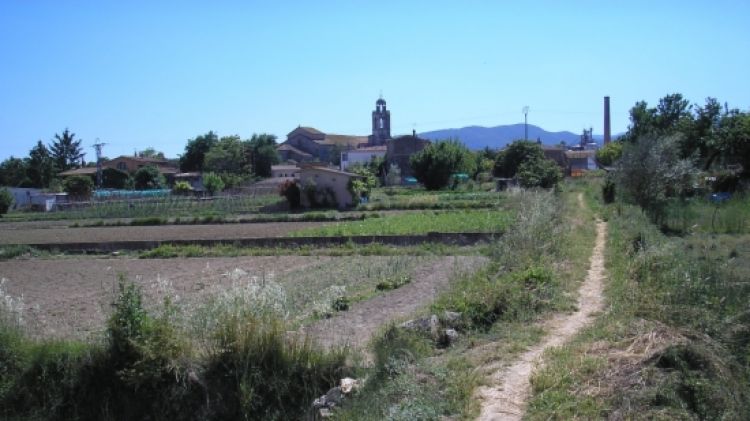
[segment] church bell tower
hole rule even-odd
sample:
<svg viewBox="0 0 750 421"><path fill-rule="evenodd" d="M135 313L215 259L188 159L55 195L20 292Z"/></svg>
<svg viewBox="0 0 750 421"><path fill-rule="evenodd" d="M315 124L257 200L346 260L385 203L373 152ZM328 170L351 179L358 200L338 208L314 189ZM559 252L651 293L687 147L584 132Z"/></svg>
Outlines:
<svg viewBox="0 0 750 421"><path fill-rule="evenodd" d="M386 103L382 96L376 101L376 108L372 113L372 130L371 143L374 145L383 145L387 140L391 138L390 129L390 112L386 108Z"/></svg>

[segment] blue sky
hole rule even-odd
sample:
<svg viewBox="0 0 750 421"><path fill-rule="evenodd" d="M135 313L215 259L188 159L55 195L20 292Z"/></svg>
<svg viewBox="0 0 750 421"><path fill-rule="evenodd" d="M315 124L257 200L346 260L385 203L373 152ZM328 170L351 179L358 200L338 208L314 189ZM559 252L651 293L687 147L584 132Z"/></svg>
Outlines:
<svg viewBox="0 0 750 421"><path fill-rule="evenodd" d="M221 135L238 134L245 138L256 132L274 133L281 141L296 125L309 125L326 132L367 135L370 130L370 114L381 91L389 104L394 134L471 125L490 126L523 122L522 106L529 105L529 122L550 130L580 131L585 126L602 133L602 96L611 95L613 133L627 130L629 108L640 99L653 104L665 94L679 92L694 103L711 96L740 109L750 109L750 1L721 1L425 1L193 2L189 1L107 2L2 0L0 8L0 158L26 156L38 139L47 143L67 126L78 135L91 161L96 138L106 143L104 155L111 157L153 147L173 157L183 152L186 140L213 129Z"/></svg>

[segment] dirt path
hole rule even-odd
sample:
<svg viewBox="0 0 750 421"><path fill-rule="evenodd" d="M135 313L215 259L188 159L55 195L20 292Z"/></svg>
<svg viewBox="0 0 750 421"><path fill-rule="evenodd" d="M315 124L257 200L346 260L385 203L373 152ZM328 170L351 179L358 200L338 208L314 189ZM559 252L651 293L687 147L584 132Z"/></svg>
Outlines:
<svg viewBox="0 0 750 421"><path fill-rule="evenodd" d="M590 261L590 267L585 280L579 291L578 309L575 313L557 315L543 324L549 334L537 345L527 351L509 366L495 373L491 379L491 386L480 387L474 395L481 401L481 411L478 421L499 420L521 420L531 391L530 379L533 369L542 365L541 357L544 351L548 348L562 345L593 320L594 314L603 308L602 283L604 276L604 252L607 230L606 222L598 221L596 229L596 241Z"/></svg>
<svg viewBox="0 0 750 421"><path fill-rule="evenodd" d="M456 256L456 257L440 259L432 265L421 268L410 283L402 287L364 302L354 304L351 309L329 319L321 320L305 327L302 331L324 347L347 345L357 348L363 348L378 329L389 322L412 315L422 307L434 300L439 293L447 288L454 273L474 270L485 262L485 258L470 256Z"/></svg>

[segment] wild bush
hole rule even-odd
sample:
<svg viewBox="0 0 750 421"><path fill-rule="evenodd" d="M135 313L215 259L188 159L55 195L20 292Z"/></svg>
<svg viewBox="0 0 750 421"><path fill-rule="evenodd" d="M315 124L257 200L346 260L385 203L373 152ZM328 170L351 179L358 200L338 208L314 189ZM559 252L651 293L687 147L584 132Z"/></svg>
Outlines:
<svg viewBox="0 0 750 421"><path fill-rule="evenodd" d="M13 202L13 197L7 189L3 188L4 189L0 189L0 218L2 218L2 215L8 212Z"/></svg>
<svg viewBox="0 0 750 421"><path fill-rule="evenodd" d="M287 180L280 186L279 190L279 194L284 197L285 197L289 205L290 209L299 209L301 204L300 189L296 182L291 180Z"/></svg>

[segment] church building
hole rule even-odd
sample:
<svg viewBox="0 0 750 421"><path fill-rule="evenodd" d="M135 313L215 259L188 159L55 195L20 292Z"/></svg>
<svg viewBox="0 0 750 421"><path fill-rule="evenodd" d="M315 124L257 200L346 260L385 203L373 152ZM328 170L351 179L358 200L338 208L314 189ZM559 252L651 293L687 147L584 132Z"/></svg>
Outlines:
<svg viewBox="0 0 750 421"><path fill-rule="evenodd" d="M414 132L411 136L402 136L395 139L391 137L391 127L390 112L387 108L385 101L381 96L376 102L371 115L372 130L369 136L330 134L324 133L314 128L299 126L287 135L287 140L279 145L277 149L282 161L309 162L325 162L329 163L346 161L347 165L369 159L374 156L392 156L394 160L388 159L389 163L396 163L402 171L402 176L412 175L407 160L412 154L421 150L429 144L429 140L419 139Z"/></svg>

